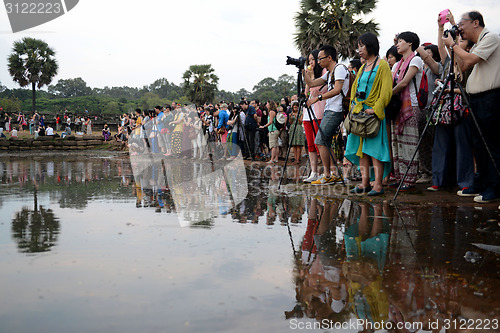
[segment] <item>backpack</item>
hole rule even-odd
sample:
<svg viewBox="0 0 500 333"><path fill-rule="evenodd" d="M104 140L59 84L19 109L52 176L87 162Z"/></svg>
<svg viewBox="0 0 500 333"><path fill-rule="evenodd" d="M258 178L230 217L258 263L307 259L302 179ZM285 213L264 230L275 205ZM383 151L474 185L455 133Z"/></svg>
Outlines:
<svg viewBox="0 0 500 333"><path fill-rule="evenodd" d="M348 92L345 96L343 89L341 89L342 101L342 108L344 116L344 117L349 113L350 107L350 102L351 91L352 85L355 79L355 77L348 69L344 64L337 64L334 69L333 72L335 72L335 69L340 65L344 66L348 74L347 75L345 79L345 80L349 79L349 87Z"/></svg>
<svg viewBox="0 0 500 333"><path fill-rule="evenodd" d="M418 104L421 109L425 109L427 105L429 92L428 91L428 79L426 74L423 70L419 89L417 91L416 79L417 78L413 77L413 82L417 96Z"/></svg>

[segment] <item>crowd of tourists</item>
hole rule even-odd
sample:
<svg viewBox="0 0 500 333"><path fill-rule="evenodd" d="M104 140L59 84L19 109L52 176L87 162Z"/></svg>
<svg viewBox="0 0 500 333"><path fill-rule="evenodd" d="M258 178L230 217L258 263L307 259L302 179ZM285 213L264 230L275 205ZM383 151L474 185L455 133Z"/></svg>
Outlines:
<svg viewBox="0 0 500 333"><path fill-rule="evenodd" d="M338 54L334 47L326 45L308 54L303 74L305 85L305 99L294 96L276 101L242 100L237 104L223 102L196 107L175 104L143 112L139 108L133 116L124 115L115 139L128 142L133 155L146 149L169 156L202 159L234 159L241 152L245 159L264 160L273 165L284 159L290 146L288 164L300 164L302 157L307 156L311 172L303 181L317 186L341 182L343 177L362 181L350 192L374 196L384 194L384 187L399 187L401 192L412 191L417 183L428 183L428 192L457 186L459 196L472 196L476 202L489 202L500 198L500 141L494 137L500 114L494 110L500 96L500 37L486 29L482 15L475 11L464 13L457 24L450 11L438 17L436 44L422 43L416 33L408 31L397 34L393 46L380 57L379 40L373 33L364 33L358 40L359 59L353 59L348 65L338 64ZM444 24L448 20L453 28L445 31ZM460 84L466 91L459 89Z"/></svg>

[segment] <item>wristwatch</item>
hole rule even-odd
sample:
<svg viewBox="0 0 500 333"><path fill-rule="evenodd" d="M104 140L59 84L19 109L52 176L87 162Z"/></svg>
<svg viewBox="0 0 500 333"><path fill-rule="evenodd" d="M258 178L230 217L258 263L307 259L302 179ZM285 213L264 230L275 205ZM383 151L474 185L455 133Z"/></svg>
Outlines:
<svg viewBox="0 0 500 333"><path fill-rule="evenodd" d="M319 101L322 101L322 95L320 94L317 96Z"/></svg>

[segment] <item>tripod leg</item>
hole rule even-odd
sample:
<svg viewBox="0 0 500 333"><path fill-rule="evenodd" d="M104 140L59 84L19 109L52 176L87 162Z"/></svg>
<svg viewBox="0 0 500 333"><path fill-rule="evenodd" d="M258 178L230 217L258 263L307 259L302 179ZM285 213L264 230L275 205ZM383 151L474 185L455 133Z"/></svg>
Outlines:
<svg viewBox="0 0 500 333"><path fill-rule="evenodd" d="M286 155L285 162L283 169L283 173L282 173L278 187L278 189L279 189L282 183L282 181L285 175L285 171L287 166L289 156L292 145L290 144L288 146L288 147ZM290 142L288 143L294 142L293 141L298 123L299 118L301 109L299 107L299 109L292 133L292 135L289 141Z"/></svg>
<svg viewBox="0 0 500 333"><path fill-rule="evenodd" d="M465 102L464 105L468 108L472 118L475 125L487 152L496 171L500 178L500 172L498 167L493 156L484 136L479 124L479 123L474 113L474 111L470 106L469 100L467 95L463 88L459 83L458 86L462 94L462 98Z"/></svg>
<svg viewBox="0 0 500 333"><path fill-rule="evenodd" d="M333 155L332 150L330 146L327 146L328 151L331 158L333 162L335 167L338 171L340 177L342 181L343 186L346 187L347 187L345 183L342 170L339 168ZM309 114L313 116L314 121L315 121L318 128L318 132L324 137L326 137L322 129L321 128L318 120L314 113L314 112L311 111L309 107L308 108L308 109L310 113Z"/></svg>

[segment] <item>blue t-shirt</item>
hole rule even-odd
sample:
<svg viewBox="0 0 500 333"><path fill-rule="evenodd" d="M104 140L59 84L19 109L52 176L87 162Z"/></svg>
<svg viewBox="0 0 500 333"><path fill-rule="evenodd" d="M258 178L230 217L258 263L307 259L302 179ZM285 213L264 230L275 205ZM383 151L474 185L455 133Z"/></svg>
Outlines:
<svg viewBox="0 0 500 333"><path fill-rule="evenodd" d="M247 127L253 128L257 128L257 123L254 118L255 113L256 115L256 110L253 106L249 105L248 108L246 115L246 119L245 124Z"/></svg>
<svg viewBox="0 0 500 333"><path fill-rule="evenodd" d="M227 122L229 119L229 115L228 111L222 110L220 110L219 113L218 117L219 117L218 129L222 127L224 125L227 129Z"/></svg>
<svg viewBox="0 0 500 333"><path fill-rule="evenodd" d="M157 117L158 121L157 124L158 131L161 131L164 127L163 121L162 120L164 116L163 110L162 112L158 113Z"/></svg>

